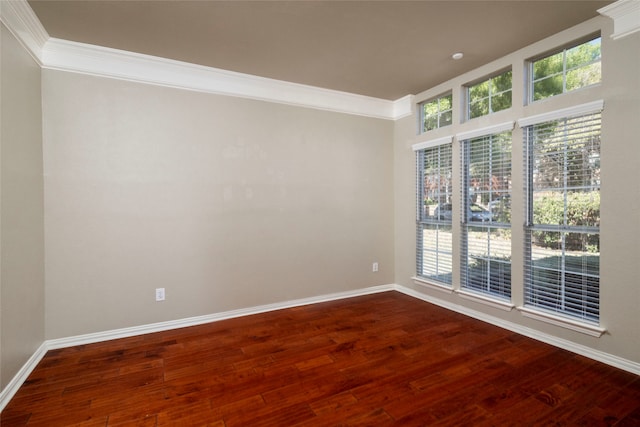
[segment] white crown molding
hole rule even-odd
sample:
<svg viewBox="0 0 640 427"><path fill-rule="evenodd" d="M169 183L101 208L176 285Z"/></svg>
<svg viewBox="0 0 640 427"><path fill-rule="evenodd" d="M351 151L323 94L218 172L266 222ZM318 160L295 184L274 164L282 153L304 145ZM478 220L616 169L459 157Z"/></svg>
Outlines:
<svg viewBox="0 0 640 427"><path fill-rule="evenodd" d="M41 52L44 45L49 38L48 34L26 0L2 0L0 3L0 20L9 30L26 48L36 61L41 64Z"/></svg>
<svg viewBox="0 0 640 427"><path fill-rule="evenodd" d="M238 97L382 119L395 120L411 115L413 107L413 96L409 95L393 101L255 76L142 54L63 40L50 37L26 0L0 0L0 18L5 25L26 48L38 63L45 68L86 74L201 92Z"/></svg>
<svg viewBox="0 0 640 427"><path fill-rule="evenodd" d="M598 10L601 15L611 18L614 22L614 31L611 37L613 40L625 37L638 31L640 31L640 0L619 0Z"/></svg>
<svg viewBox="0 0 640 427"><path fill-rule="evenodd" d="M178 61L114 49L51 38L45 44L42 50L42 62L44 68L73 72L197 91L207 93L241 97L251 99L384 119L393 120L411 113L410 97L404 97L397 101L392 101L260 77Z"/></svg>
<svg viewBox="0 0 640 427"><path fill-rule="evenodd" d="M414 95L407 95L394 101L393 102L393 120L398 120L412 115L416 104Z"/></svg>

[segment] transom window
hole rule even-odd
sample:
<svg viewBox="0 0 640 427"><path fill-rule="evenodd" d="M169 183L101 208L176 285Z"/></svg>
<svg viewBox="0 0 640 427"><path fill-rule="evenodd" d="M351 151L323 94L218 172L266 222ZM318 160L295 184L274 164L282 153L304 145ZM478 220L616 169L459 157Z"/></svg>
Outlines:
<svg viewBox="0 0 640 427"><path fill-rule="evenodd" d="M467 87L467 97L468 101L467 110L467 118L472 119L510 108L512 105L512 71L508 70L496 76Z"/></svg>
<svg viewBox="0 0 640 427"><path fill-rule="evenodd" d="M421 133L422 133L452 124L452 94L450 93L420 104L421 118Z"/></svg>
<svg viewBox="0 0 640 427"><path fill-rule="evenodd" d="M592 85L601 82L601 38L597 37L591 40L535 60L530 63L530 101L536 101Z"/></svg>

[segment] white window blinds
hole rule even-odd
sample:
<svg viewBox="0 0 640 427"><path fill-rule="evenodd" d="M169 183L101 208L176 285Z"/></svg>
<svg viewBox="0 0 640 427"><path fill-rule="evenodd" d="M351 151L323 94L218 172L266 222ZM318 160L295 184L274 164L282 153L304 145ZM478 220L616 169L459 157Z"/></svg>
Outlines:
<svg viewBox="0 0 640 427"><path fill-rule="evenodd" d="M461 288L482 293L502 299L510 299L511 295L511 162L512 155L511 130L496 134L492 134L463 141L462 172L463 189L462 194L462 218L461 271Z"/></svg>
<svg viewBox="0 0 640 427"><path fill-rule="evenodd" d="M452 165L452 145L449 138L447 142L434 146L427 144L427 148L416 149L417 163L417 201L418 205L417 226L417 248L416 253L417 275L422 278L448 284L452 284L452 229L451 225Z"/></svg>
<svg viewBox="0 0 640 427"><path fill-rule="evenodd" d="M559 118L529 125L525 129L526 146L525 167L525 192L527 196L525 238L525 305L592 322L599 322L599 271L600 177L601 113L598 112L573 117Z"/></svg>

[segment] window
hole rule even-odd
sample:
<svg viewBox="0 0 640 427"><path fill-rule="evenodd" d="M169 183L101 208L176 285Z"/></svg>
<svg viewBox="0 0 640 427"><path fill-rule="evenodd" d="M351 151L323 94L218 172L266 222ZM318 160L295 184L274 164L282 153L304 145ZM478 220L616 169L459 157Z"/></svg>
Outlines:
<svg viewBox="0 0 640 427"><path fill-rule="evenodd" d="M601 37L589 41L533 61L530 65L530 101L536 101L592 85L601 82Z"/></svg>
<svg viewBox="0 0 640 427"><path fill-rule="evenodd" d="M421 118L421 133L422 133L452 124L452 94L450 93L420 104Z"/></svg>
<svg viewBox="0 0 640 427"><path fill-rule="evenodd" d="M497 133L463 141L462 180L463 184L462 199L463 212L461 273L462 288L509 300L511 296L511 198L511 131Z"/></svg>
<svg viewBox="0 0 640 427"><path fill-rule="evenodd" d="M599 319L599 271L600 177L601 115L599 110L582 116L562 118L529 125L525 129L527 153L525 169L528 201L526 214L525 305L596 323Z"/></svg>
<svg viewBox="0 0 640 427"><path fill-rule="evenodd" d="M467 92L468 105L467 114L468 119L472 119L510 108L512 104L512 71L509 70L498 75L468 87Z"/></svg>
<svg viewBox="0 0 640 427"><path fill-rule="evenodd" d="M452 281L452 218L451 214L452 176L452 146L451 141L437 146L417 150L418 174L417 196L419 209L417 224L417 275L422 278L433 280L451 285Z"/></svg>

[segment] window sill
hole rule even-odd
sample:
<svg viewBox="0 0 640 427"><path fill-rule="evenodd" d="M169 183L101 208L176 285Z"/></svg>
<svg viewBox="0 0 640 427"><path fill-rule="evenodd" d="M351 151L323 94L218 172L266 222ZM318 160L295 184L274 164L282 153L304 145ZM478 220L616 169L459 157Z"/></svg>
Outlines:
<svg viewBox="0 0 640 427"><path fill-rule="evenodd" d="M598 326L580 322L579 321L566 318L542 311L533 309L526 307L516 307L521 312L523 316L551 324L598 338L606 332L606 329Z"/></svg>
<svg viewBox="0 0 640 427"><path fill-rule="evenodd" d="M464 290L456 290L457 293L461 298L473 301L482 304L505 311L511 311L515 306L509 302L503 301L480 294L471 292Z"/></svg>
<svg viewBox="0 0 640 427"><path fill-rule="evenodd" d="M415 284L426 287L426 288L433 289L451 294L453 291L452 287L449 287L443 284L428 281L424 279L417 277L412 277L412 281L413 280Z"/></svg>

